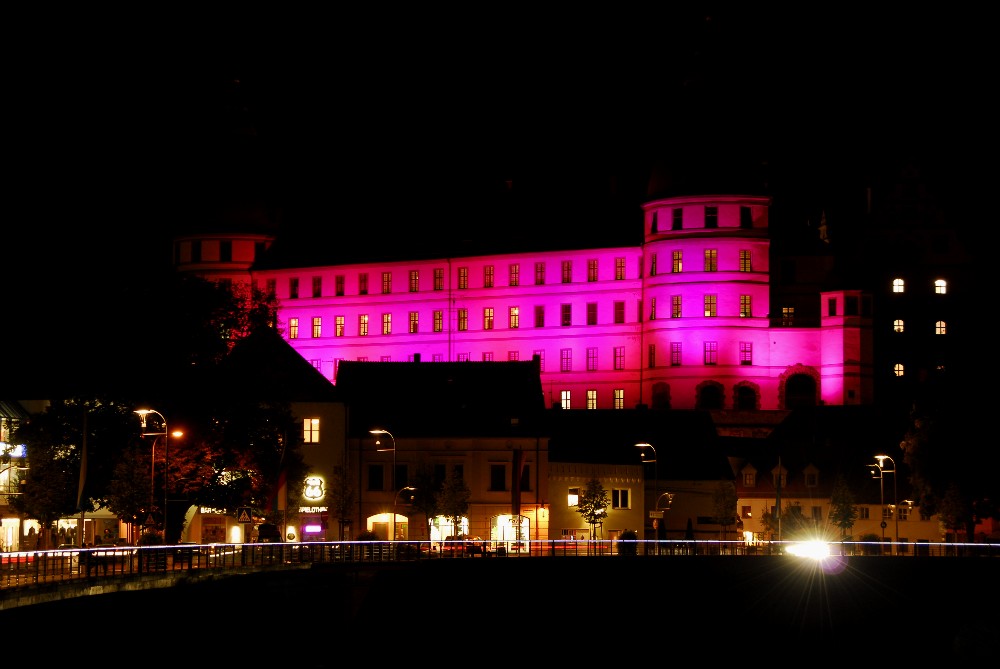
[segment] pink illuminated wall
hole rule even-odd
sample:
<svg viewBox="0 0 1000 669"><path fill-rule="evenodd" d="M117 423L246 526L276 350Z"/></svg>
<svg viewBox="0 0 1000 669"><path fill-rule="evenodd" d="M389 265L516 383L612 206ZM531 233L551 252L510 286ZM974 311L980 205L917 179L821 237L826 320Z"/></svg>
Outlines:
<svg viewBox="0 0 1000 669"><path fill-rule="evenodd" d="M795 404L865 404L871 402L871 319L844 313L847 296L863 299L855 290L817 294L824 315L819 328L786 327L772 315L768 223L769 198L750 196L715 196L660 199L644 205L644 244L640 246L252 271L252 278L262 289L273 283L280 305L280 324L291 346L332 380L339 360L399 361L526 360L537 354L542 358L542 382L548 403L573 408L633 408L642 403L654 408L780 409Z"/></svg>

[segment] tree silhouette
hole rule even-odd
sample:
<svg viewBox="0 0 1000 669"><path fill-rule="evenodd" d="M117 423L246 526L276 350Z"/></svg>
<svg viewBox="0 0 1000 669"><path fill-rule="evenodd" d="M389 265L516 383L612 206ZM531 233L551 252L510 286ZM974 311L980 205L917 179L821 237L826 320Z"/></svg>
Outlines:
<svg viewBox="0 0 1000 669"><path fill-rule="evenodd" d="M595 538L595 529L598 524L602 524L604 519L608 517L607 508L611 505L607 492L599 480L595 478L588 481L584 491L579 497L577 511L590 526L591 539ZM588 542L588 554L592 545Z"/></svg>

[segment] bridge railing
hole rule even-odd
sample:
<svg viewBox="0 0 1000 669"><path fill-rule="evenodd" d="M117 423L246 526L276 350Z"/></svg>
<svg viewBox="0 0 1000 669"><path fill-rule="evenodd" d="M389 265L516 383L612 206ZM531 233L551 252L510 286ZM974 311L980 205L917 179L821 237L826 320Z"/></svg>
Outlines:
<svg viewBox="0 0 1000 669"><path fill-rule="evenodd" d="M798 554L802 542L773 542L754 544L738 541L686 540L644 540L626 541L561 539L512 542L480 541L359 541L231 544L183 544L164 546L116 546L7 553L0 553L0 591L42 583L103 578L134 578L145 574L194 570L247 570L298 564L390 562L435 559L479 559L490 558L635 556L640 558L720 555L751 556ZM830 555L914 557L1000 557L1000 544L952 543L837 542L825 544L825 549Z"/></svg>

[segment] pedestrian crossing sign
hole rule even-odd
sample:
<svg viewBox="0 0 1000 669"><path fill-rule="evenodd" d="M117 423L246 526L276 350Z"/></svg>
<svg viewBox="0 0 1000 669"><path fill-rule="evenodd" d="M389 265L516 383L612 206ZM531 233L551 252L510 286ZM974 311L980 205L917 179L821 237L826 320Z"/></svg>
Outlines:
<svg viewBox="0 0 1000 669"><path fill-rule="evenodd" d="M252 523L251 515L249 507L239 507L237 510L237 521L240 523Z"/></svg>

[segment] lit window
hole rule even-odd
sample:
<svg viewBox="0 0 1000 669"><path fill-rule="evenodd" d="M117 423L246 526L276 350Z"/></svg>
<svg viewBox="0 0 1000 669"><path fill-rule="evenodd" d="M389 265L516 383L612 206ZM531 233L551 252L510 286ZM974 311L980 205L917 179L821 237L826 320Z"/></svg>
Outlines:
<svg viewBox="0 0 1000 669"><path fill-rule="evenodd" d="M650 276L656 276L657 272L657 254L652 252L650 262Z"/></svg>
<svg viewBox="0 0 1000 669"><path fill-rule="evenodd" d="M705 317L715 317L717 314L717 295L704 295L704 313Z"/></svg>
<svg viewBox="0 0 1000 669"><path fill-rule="evenodd" d="M433 313L433 328L434 332L443 332L443 310L435 310Z"/></svg>
<svg viewBox="0 0 1000 669"><path fill-rule="evenodd" d="M458 267L458 288L463 290L468 288L468 267Z"/></svg>
<svg viewBox="0 0 1000 669"><path fill-rule="evenodd" d="M900 377L904 376L904 367L902 363L896 363L894 366L894 372L895 376Z"/></svg>
<svg viewBox="0 0 1000 669"><path fill-rule="evenodd" d="M391 285L392 281L391 276L391 272L382 272L382 285L381 290L382 294L391 294Z"/></svg>
<svg viewBox="0 0 1000 669"><path fill-rule="evenodd" d="M940 279L934 281L935 294L947 294L947 281Z"/></svg>
<svg viewBox="0 0 1000 669"><path fill-rule="evenodd" d="M383 313L382 316L382 334L387 335L391 334L391 328L392 322L391 313Z"/></svg>
<svg viewBox="0 0 1000 669"><path fill-rule="evenodd" d="M490 330L494 329L494 308L484 308L483 313L483 330Z"/></svg>
<svg viewBox="0 0 1000 669"><path fill-rule="evenodd" d="M535 285L545 285L545 262L535 262Z"/></svg>
<svg viewBox="0 0 1000 669"><path fill-rule="evenodd" d="M568 489L568 498L567 500L568 506L579 506L580 489L576 487Z"/></svg>
<svg viewBox="0 0 1000 669"><path fill-rule="evenodd" d="M409 273L409 292L419 292L419 270L411 270Z"/></svg>
<svg viewBox="0 0 1000 669"><path fill-rule="evenodd" d="M322 317L313 317L312 322L312 337L317 338L321 337L322 331Z"/></svg>
<svg viewBox="0 0 1000 669"><path fill-rule="evenodd" d="M433 278L434 284L433 289L436 291L440 291L444 289L444 272L443 268L435 268L433 272L434 280Z"/></svg>
<svg viewBox="0 0 1000 669"><path fill-rule="evenodd" d="M319 443L320 439L320 434L319 430L320 424L320 419L316 418L308 418L303 421L304 428L303 439L304 443Z"/></svg>
<svg viewBox="0 0 1000 669"><path fill-rule="evenodd" d="M936 321L935 326L935 334L942 335L946 334L946 325L945 321Z"/></svg>
<svg viewBox="0 0 1000 669"><path fill-rule="evenodd" d="M794 307L782 307L782 326L789 327L794 326Z"/></svg>
<svg viewBox="0 0 1000 669"><path fill-rule="evenodd" d="M484 288L492 288L494 285L494 265L485 265L484 268L484 275L483 279L484 283Z"/></svg>
<svg viewBox="0 0 1000 669"><path fill-rule="evenodd" d="M515 307L509 307L509 329L515 329L519 328L519 307L513 306Z"/></svg>
<svg viewBox="0 0 1000 669"><path fill-rule="evenodd" d="M740 295L740 317L747 318L751 317L751 295Z"/></svg>
<svg viewBox="0 0 1000 669"><path fill-rule="evenodd" d="M678 250L672 252L672 262L671 269L672 273L678 273L682 272L683 264L683 252Z"/></svg>
<svg viewBox="0 0 1000 669"><path fill-rule="evenodd" d="M624 389L614 389L613 393L614 401L614 409L621 410L619 409L624 409Z"/></svg>
<svg viewBox="0 0 1000 669"><path fill-rule="evenodd" d="M652 297L650 301L650 320L656 320L656 298Z"/></svg>
<svg viewBox="0 0 1000 669"><path fill-rule="evenodd" d="M468 308L459 308L457 312L458 322L458 331L468 331Z"/></svg>
<svg viewBox="0 0 1000 669"><path fill-rule="evenodd" d="M892 293L903 293L905 287L904 280L900 278L897 278L892 280Z"/></svg>
<svg viewBox="0 0 1000 669"><path fill-rule="evenodd" d="M335 336L340 337L344 336L345 332L345 317L341 315L335 317Z"/></svg>
<svg viewBox="0 0 1000 669"><path fill-rule="evenodd" d="M560 393L560 405L561 409L566 410L571 410L571 390L562 390Z"/></svg>
<svg viewBox="0 0 1000 669"><path fill-rule="evenodd" d="M904 332L904 321L901 319L895 319L893 322L893 332L900 333Z"/></svg>
<svg viewBox="0 0 1000 669"><path fill-rule="evenodd" d="M289 318L289 339L297 339L299 335L299 318Z"/></svg>
<svg viewBox="0 0 1000 669"><path fill-rule="evenodd" d="M409 333L419 333L419 312L411 311L409 314Z"/></svg>
<svg viewBox="0 0 1000 669"><path fill-rule="evenodd" d="M515 287L519 286L519 264L511 264L509 267L509 287Z"/></svg>
<svg viewBox="0 0 1000 669"><path fill-rule="evenodd" d="M625 259L624 257L617 257L615 260L615 265L616 269L615 278L617 280L623 280L626 278Z"/></svg>
<svg viewBox="0 0 1000 669"><path fill-rule="evenodd" d="M705 249L704 254L704 271L709 272L713 272L717 271L717 249Z"/></svg>
<svg viewBox="0 0 1000 669"><path fill-rule="evenodd" d="M369 318L367 314L360 314L359 317L359 336L368 336L368 330Z"/></svg>
<svg viewBox="0 0 1000 669"><path fill-rule="evenodd" d="M740 265L739 270L741 272L752 272L751 252L748 250L740 250L739 255L739 261Z"/></svg>
<svg viewBox="0 0 1000 669"><path fill-rule="evenodd" d="M587 409L597 409L597 390L591 389L586 390L587 400Z"/></svg>

